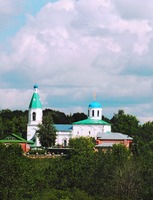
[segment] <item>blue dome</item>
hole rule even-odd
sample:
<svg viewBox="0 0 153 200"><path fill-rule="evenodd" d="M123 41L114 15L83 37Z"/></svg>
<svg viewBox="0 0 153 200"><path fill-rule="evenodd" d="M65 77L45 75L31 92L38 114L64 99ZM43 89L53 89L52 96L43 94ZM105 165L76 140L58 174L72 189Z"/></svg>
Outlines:
<svg viewBox="0 0 153 200"><path fill-rule="evenodd" d="M35 90L37 87L38 89L38 85L36 84L33 86Z"/></svg>
<svg viewBox="0 0 153 200"><path fill-rule="evenodd" d="M100 103L99 103L95 101L91 102L93 103L90 103L88 107L91 108L102 108Z"/></svg>

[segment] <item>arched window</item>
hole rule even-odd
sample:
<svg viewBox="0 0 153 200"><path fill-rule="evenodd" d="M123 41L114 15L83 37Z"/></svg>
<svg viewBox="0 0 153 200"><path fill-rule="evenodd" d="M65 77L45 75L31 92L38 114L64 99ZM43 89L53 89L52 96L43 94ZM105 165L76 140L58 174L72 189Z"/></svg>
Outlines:
<svg viewBox="0 0 153 200"><path fill-rule="evenodd" d="M99 117L99 109L97 112L97 116Z"/></svg>
<svg viewBox="0 0 153 200"><path fill-rule="evenodd" d="M32 114L32 120L35 121L36 121L36 113L34 111Z"/></svg>
<svg viewBox="0 0 153 200"><path fill-rule="evenodd" d="M67 145L67 141L68 140L64 139L64 147L68 146Z"/></svg>
<svg viewBox="0 0 153 200"><path fill-rule="evenodd" d="M94 116L94 110L92 110L92 116Z"/></svg>

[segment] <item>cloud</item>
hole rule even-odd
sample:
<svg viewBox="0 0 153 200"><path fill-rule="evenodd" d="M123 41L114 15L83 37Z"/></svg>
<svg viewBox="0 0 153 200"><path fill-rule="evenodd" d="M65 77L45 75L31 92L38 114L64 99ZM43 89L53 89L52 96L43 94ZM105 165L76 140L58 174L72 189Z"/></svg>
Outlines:
<svg viewBox="0 0 153 200"><path fill-rule="evenodd" d="M18 103L18 109L25 110L23 109L28 109L28 104L26 103L30 100L27 97L32 94L29 93L29 91L22 91L18 89L11 89L7 88L9 89L1 89L0 91L1 97L1 101L0 108L3 109L16 109Z"/></svg>
<svg viewBox="0 0 153 200"><path fill-rule="evenodd" d="M113 1L112 1L116 7L116 8L118 12L121 16L122 18L129 19L145 19L152 18L153 16L152 10L153 8L153 4L152 0L141 0L141 4L139 0L131 1L133 0L127 0L129 1L123 0L115 0Z"/></svg>
<svg viewBox="0 0 153 200"><path fill-rule="evenodd" d="M130 105L138 103L138 107L142 105L148 98L152 97L152 88L153 82L150 76L152 75L152 34L153 24L151 10L153 3L148 0L148 5L145 5L145 0L138 4L138 1L123 1L119 0L115 1L109 0L82 0L78 1L74 0L61 0L54 2L50 2L43 7L36 15L28 14L26 24L17 33L12 39L9 51L1 49L0 60L2 64L0 75L3 81L7 82L8 87L11 85L16 86L15 80L27 88L26 79L29 85L37 82L44 91L47 101L44 100L46 106L50 106L52 102L51 98L62 98L63 102L62 105L56 105L56 107L61 107L65 110L69 107L74 107L79 108L79 102L84 106L84 101L91 101L93 91L96 91L99 97L99 101L109 102L110 98L124 106L126 101L130 111L136 109ZM13 1L9 0L5 14L17 12L17 5L20 5L19 1L15 1L15 5L11 5ZM144 5L143 13L139 12ZM65 100L70 97L69 103ZM148 104L152 103L149 100ZM131 15L129 11L131 8ZM2 17L2 12L0 11Z"/></svg>
<svg viewBox="0 0 153 200"><path fill-rule="evenodd" d="M19 0L6 0L1 2L0 10L0 14L3 15L8 15L12 14L11 15L15 13L15 14L19 12L21 12L21 8L22 8L25 1L23 0L22 2Z"/></svg>
<svg viewBox="0 0 153 200"><path fill-rule="evenodd" d="M17 109L24 110L28 110L29 104L32 96L33 90L31 89L23 90L22 88L20 89L15 89L4 87L6 88L0 89L1 98L0 109L12 109L16 110ZM46 95L40 90L39 92L41 99L42 104L44 105L46 104L45 99L46 99Z"/></svg>

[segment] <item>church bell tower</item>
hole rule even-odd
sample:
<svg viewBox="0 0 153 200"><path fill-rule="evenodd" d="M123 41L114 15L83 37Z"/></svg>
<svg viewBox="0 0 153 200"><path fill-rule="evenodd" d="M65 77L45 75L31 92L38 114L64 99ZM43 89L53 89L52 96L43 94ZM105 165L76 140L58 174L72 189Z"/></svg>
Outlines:
<svg viewBox="0 0 153 200"><path fill-rule="evenodd" d="M36 132L38 129L38 124L41 124L42 122L42 106L38 92L38 86L36 83L34 86L34 92L31 99L29 106L28 120L27 131L27 139L28 141L32 140L34 141L36 146L40 146L40 144L38 138L36 134Z"/></svg>

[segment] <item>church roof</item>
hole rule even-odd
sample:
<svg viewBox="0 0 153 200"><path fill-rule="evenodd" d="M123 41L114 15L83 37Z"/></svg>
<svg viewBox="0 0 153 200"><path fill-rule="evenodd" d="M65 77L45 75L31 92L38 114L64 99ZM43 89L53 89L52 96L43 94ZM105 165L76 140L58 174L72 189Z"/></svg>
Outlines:
<svg viewBox="0 0 153 200"><path fill-rule="evenodd" d="M91 119L90 118L76 122L72 123L75 125L111 125L107 122L102 120Z"/></svg>
<svg viewBox="0 0 153 200"><path fill-rule="evenodd" d="M101 104L96 101L92 101L94 102L90 103L88 107L91 108L101 108Z"/></svg>
<svg viewBox="0 0 153 200"><path fill-rule="evenodd" d="M54 124L55 127L57 131L62 131L60 132L64 131L71 132L72 130L72 125L70 124Z"/></svg>
<svg viewBox="0 0 153 200"><path fill-rule="evenodd" d="M38 108L42 108L42 106L39 95L37 92L38 85L37 87L36 83L34 86L35 92L34 92L32 97L31 100L30 104L29 105L29 109L35 108L34 109Z"/></svg>
<svg viewBox="0 0 153 200"><path fill-rule="evenodd" d="M99 138L101 140L133 140L133 138L128 136L129 135L121 134L123 133L110 132L106 132L104 133L99 133L97 134L97 138Z"/></svg>
<svg viewBox="0 0 153 200"><path fill-rule="evenodd" d="M0 139L0 143L28 143L28 141L19 136L15 134L12 134L8 135Z"/></svg>

